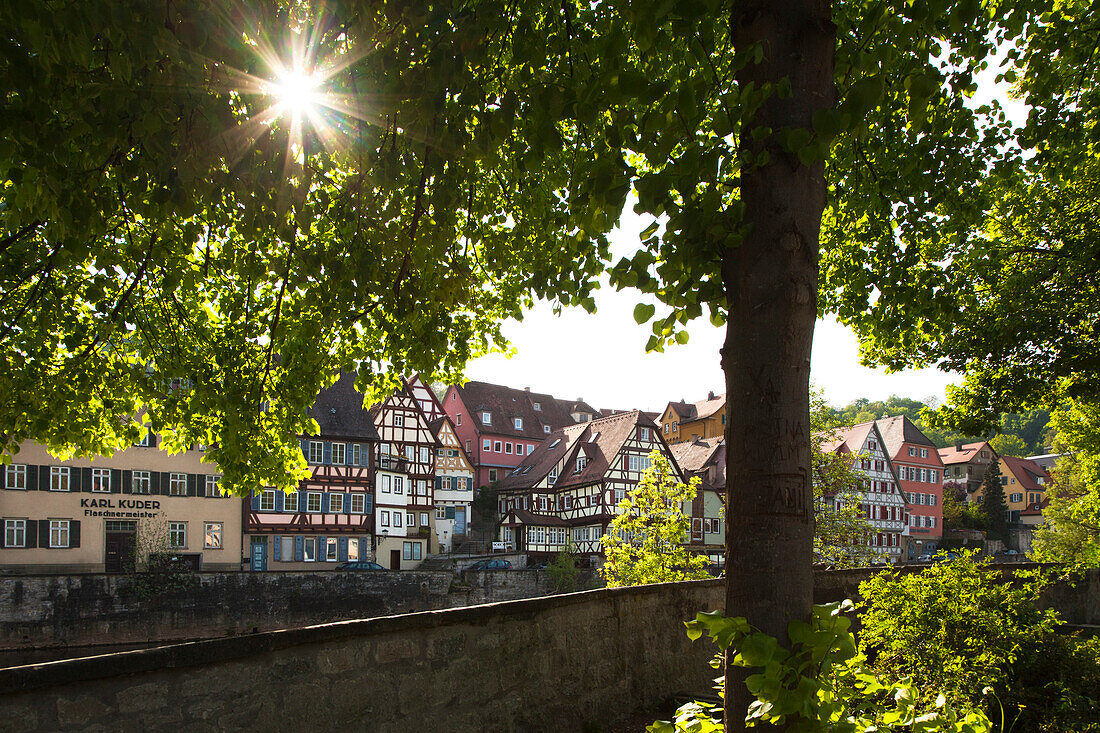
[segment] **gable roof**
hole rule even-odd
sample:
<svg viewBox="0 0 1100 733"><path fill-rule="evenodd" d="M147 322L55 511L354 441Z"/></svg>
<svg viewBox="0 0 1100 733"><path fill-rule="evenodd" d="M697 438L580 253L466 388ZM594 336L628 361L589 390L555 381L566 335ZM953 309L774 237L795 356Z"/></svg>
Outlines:
<svg viewBox="0 0 1100 733"><path fill-rule="evenodd" d="M409 392L419 403L423 412L428 419L434 421L446 413L439 399L428 383L427 384L418 372L404 380L406 388Z"/></svg>
<svg viewBox="0 0 1100 733"><path fill-rule="evenodd" d="M837 428L817 434L823 437L820 450L823 452L850 453L856 454L862 449L875 425L873 421L849 427Z"/></svg>
<svg viewBox="0 0 1100 733"><path fill-rule="evenodd" d="M1033 461L1028 459L1009 456L1000 456L1001 460L1016 479L1022 491L1045 491L1046 487L1038 482L1040 478L1045 482L1050 480L1050 474Z"/></svg>
<svg viewBox="0 0 1100 733"><path fill-rule="evenodd" d="M552 488L557 489L594 483L602 480L608 468L636 427L647 427L657 432L656 424L637 409L627 412L572 425L553 432L511 472L499 483L502 490L529 488L542 480L564 459L565 466ZM576 458L582 454L587 458L586 466L579 472L575 472Z"/></svg>
<svg viewBox="0 0 1100 733"><path fill-rule="evenodd" d="M882 418L875 421L887 452L892 458L897 457L905 444L909 444L925 446L932 448L934 452L938 451L935 446L908 417L903 415Z"/></svg>
<svg viewBox="0 0 1100 733"><path fill-rule="evenodd" d="M526 438L532 440L543 440L549 437L542 426L547 425L553 431L576 423L570 413L576 411L600 414L584 402L559 400L551 395L481 382L470 381L463 385L452 385L473 417L473 422L478 432ZM490 413L490 425L483 424L480 417L483 412ZM522 419L522 428L515 428L515 418ZM539 403L539 410L535 409L534 404Z"/></svg>
<svg viewBox="0 0 1100 733"><path fill-rule="evenodd" d="M946 448L937 449L942 462L946 465L967 463L975 457L981 449L988 447L991 452L993 457L998 457L996 451L989 446L987 440L961 445L961 449L957 444Z"/></svg>
<svg viewBox="0 0 1100 733"><path fill-rule="evenodd" d="M718 491L725 491L725 446L724 437L711 437L682 442L670 446L670 451L676 463L682 470L686 478L696 474L701 474L701 488ZM709 480L711 466L715 469L713 479Z"/></svg>
<svg viewBox="0 0 1100 733"><path fill-rule="evenodd" d="M320 428L320 437L352 438L364 441L379 441L379 437L370 413L363 405L364 396L354 388L356 372L344 372L334 384L321 390L314 404L309 411L309 415L316 421Z"/></svg>
<svg viewBox="0 0 1100 733"><path fill-rule="evenodd" d="M680 422L705 419L712 416L718 412L726 405L726 394L715 396L713 392L708 394L708 398L695 402L689 403L682 400L678 402L669 402L666 411L671 408L680 419Z"/></svg>

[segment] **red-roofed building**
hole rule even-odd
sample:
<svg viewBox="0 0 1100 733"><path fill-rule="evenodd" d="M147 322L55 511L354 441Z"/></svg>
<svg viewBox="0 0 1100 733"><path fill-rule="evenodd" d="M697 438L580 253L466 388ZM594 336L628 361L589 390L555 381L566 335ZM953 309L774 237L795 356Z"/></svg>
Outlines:
<svg viewBox="0 0 1100 733"><path fill-rule="evenodd" d="M957 443L953 446L941 449L938 452L944 468L944 484L949 482L965 484L968 502L976 501L976 496L990 464L999 456L986 440L967 444Z"/></svg>
<svg viewBox="0 0 1100 733"><path fill-rule="evenodd" d="M712 437L674 444L669 447L676 462L687 481L699 476L700 481L698 493L692 503L690 547L695 551L706 553L713 563L724 564L725 550L726 449L724 437Z"/></svg>
<svg viewBox="0 0 1100 733"><path fill-rule="evenodd" d="M876 423L884 444L898 477L898 483L908 503L911 557L934 552L939 547L943 531L943 466L936 446L904 415L879 419Z"/></svg>
<svg viewBox="0 0 1100 733"><path fill-rule="evenodd" d="M693 403L681 402L669 402L660 418L662 435L669 444L724 436L726 421L726 396L709 392L707 398Z"/></svg>
<svg viewBox="0 0 1100 733"><path fill-rule="evenodd" d="M582 400L564 401L549 395L471 380L464 385L450 385L442 401L444 409L454 425L456 433L475 471L474 487L490 486L498 482L529 455L554 431L571 425L588 422L601 414Z"/></svg>
<svg viewBox="0 0 1100 733"><path fill-rule="evenodd" d="M851 456L854 469L866 476L861 489L860 505L863 515L876 531L870 536L868 544L894 561L909 557L908 543L910 535L908 504L898 484L898 478L879 430L874 422L867 422L849 428L834 430L822 444L821 451ZM840 503L841 497L826 494L825 499Z"/></svg>
<svg viewBox="0 0 1100 733"><path fill-rule="evenodd" d="M1026 517L1032 517L1026 523L1036 523L1034 517L1041 516L1042 508L1048 503L1046 495L1050 481L1050 474L1033 461L1023 458L1008 456L1000 457L1001 479L1010 522L1021 522Z"/></svg>
<svg viewBox="0 0 1100 733"><path fill-rule="evenodd" d="M671 462L678 478L682 477L667 445L662 439L655 423L638 410L557 429L501 481L498 496L498 507L502 516L500 539L518 551L545 558L564 549L569 539L578 555L602 556L601 539L616 512L616 506L639 481L642 473L650 465L649 452L659 449Z"/></svg>

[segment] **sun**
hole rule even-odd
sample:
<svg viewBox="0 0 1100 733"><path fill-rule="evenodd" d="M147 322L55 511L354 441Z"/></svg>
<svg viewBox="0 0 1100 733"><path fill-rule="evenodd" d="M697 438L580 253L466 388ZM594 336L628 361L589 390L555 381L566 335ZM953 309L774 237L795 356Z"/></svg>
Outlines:
<svg viewBox="0 0 1100 733"><path fill-rule="evenodd" d="M270 93L274 96L280 112L289 114L296 118L314 115L323 102L321 89L324 79L320 74L307 72L299 68L290 68L278 72L270 85Z"/></svg>

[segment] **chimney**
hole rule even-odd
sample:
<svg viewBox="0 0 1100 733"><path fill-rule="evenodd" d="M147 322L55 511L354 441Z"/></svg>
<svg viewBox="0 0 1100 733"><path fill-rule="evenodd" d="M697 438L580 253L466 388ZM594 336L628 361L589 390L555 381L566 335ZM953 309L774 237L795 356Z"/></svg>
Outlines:
<svg viewBox="0 0 1100 733"><path fill-rule="evenodd" d="M715 398L715 394L713 391L709 391L708 394L708 400L714 400Z"/></svg>
<svg viewBox="0 0 1100 733"><path fill-rule="evenodd" d="M961 441L957 441L955 445L956 451L961 452L963 449L963 444Z"/></svg>
<svg viewBox="0 0 1100 733"><path fill-rule="evenodd" d="M524 390L526 392L530 392L530 387L525 387Z"/></svg>
<svg viewBox="0 0 1100 733"><path fill-rule="evenodd" d="M583 398L584 397L578 397L577 400L578 403L580 403L584 401Z"/></svg>

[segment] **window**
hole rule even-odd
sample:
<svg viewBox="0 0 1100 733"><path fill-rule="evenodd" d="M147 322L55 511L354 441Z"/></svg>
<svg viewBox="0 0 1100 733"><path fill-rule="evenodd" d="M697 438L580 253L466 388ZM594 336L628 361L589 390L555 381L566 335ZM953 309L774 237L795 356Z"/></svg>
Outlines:
<svg viewBox="0 0 1100 733"><path fill-rule="evenodd" d="M471 440L467 439L465 442L465 449L468 455L472 450L472 444Z"/></svg>
<svg viewBox="0 0 1100 733"><path fill-rule="evenodd" d="M420 457L420 462L426 464L430 464L431 457L429 448L425 447L421 447L419 451Z"/></svg>
<svg viewBox="0 0 1100 733"><path fill-rule="evenodd" d="M1012 502L1021 502L1023 499L1023 493L1012 493L1009 500Z"/></svg>
<svg viewBox="0 0 1100 733"><path fill-rule="evenodd" d="M489 412L481 412L481 423L484 425L491 425L491 417Z"/></svg>
<svg viewBox="0 0 1100 733"><path fill-rule="evenodd" d="M50 468L50 491L70 491L70 471L69 467L59 466L54 466Z"/></svg>
<svg viewBox="0 0 1100 733"><path fill-rule="evenodd" d="M263 490L260 495L258 507L260 511L275 511L275 491L271 490Z"/></svg>
<svg viewBox="0 0 1100 733"><path fill-rule="evenodd" d="M315 464L319 464L323 463L323 443L319 441L310 441L308 448L308 463Z"/></svg>
<svg viewBox="0 0 1100 733"><path fill-rule="evenodd" d="M539 402L534 402L533 405L533 409L536 411L541 411L541 403Z"/></svg>
<svg viewBox="0 0 1100 733"><path fill-rule="evenodd" d="M614 489L614 502L617 504L625 499L625 489Z"/></svg>
<svg viewBox="0 0 1100 733"><path fill-rule="evenodd" d="M381 475L381 491L384 493L391 493L391 475Z"/></svg>
<svg viewBox="0 0 1100 733"><path fill-rule="evenodd" d="M395 494L404 494L404 478L396 475L393 479L393 490Z"/></svg>
<svg viewBox="0 0 1100 733"><path fill-rule="evenodd" d="M523 430L523 422L522 418L514 418L514 428L517 430Z"/></svg>
<svg viewBox="0 0 1100 733"><path fill-rule="evenodd" d="M451 489L451 477L440 477L440 488L445 491Z"/></svg>
<svg viewBox="0 0 1100 733"><path fill-rule="evenodd" d="M637 472L643 471L649 468L651 464L650 456L644 455L631 454L628 459L629 463L629 470Z"/></svg>
<svg viewBox="0 0 1100 733"><path fill-rule="evenodd" d="M420 525L424 527L429 526L429 516L428 512L420 512Z"/></svg>
<svg viewBox="0 0 1100 733"><path fill-rule="evenodd" d="M359 444L353 444L352 449L352 465L362 465L362 446Z"/></svg>
<svg viewBox="0 0 1100 733"><path fill-rule="evenodd" d="M187 546L187 522L169 522L168 540L169 548L174 549L185 549Z"/></svg>
<svg viewBox="0 0 1100 733"><path fill-rule="evenodd" d="M187 496L187 478L186 474L180 473L171 473L169 484L169 495L174 496Z"/></svg>
<svg viewBox="0 0 1100 733"><path fill-rule="evenodd" d="M908 454L911 458L917 455L917 449L914 447L910 446L909 448L908 446Z"/></svg>
<svg viewBox="0 0 1100 733"><path fill-rule="evenodd" d="M549 425L543 425L543 432L548 435L551 431L551 430Z"/></svg>
<svg viewBox="0 0 1100 733"><path fill-rule="evenodd" d="M342 443L332 443L332 463L338 465L342 465L346 464L346 444Z"/></svg>
<svg viewBox="0 0 1100 733"><path fill-rule="evenodd" d="M361 492L357 492L355 493L351 493L349 497L350 503L349 508L352 513L365 513L365 494Z"/></svg>
<svg viewBox="0 0 1100 733"><path fill-rule="evenodd" d="M109 493L111 489L111 477L109 469L99 468L92 468L92 492L98 492Z"/></svg>
<svg viewBox="0 0 1100 733"><path fill-rule="evenodd" d="M306 511L310 513L321 513L321 494L319 493L309 492L306 497Z"/></svg>
<svg viewBox="0 0 1100 733"><path fill-rule="evenodd" d="M219 522L204 522L204 549L222 549L222 540L223 524Z"/></svg>
<svg viewBox="0 0 1100 733"><path fill-rule="evenodd" d="M876 450L877 446L876 442L872 440L869 440L867 446L868 444L868 449L872 451Z"/></svg>
<svg viewBox="0 0 1100 733"><path fill-rule="evenodd" d="M208 497L216 497L220 495L219 488L220 475L206 475L204 482L204 495Z"/></svg>
<svg viewBox="0 0 1100 733"><path fill-rule="evenodd" d="M290 493L286 493L284 500L284 512L297 512L299 503L299 494L295 491Z"/></svg>
<svg viewBox="0 0 1100 733"><path fill-rule="evenodd" d="M133 494L149 494L151 490L151 475L149 471L144 471L134 470L132 472L131 489Z"/></svg>
<svg viewBox="0 0 1100 733"><path fill-rule="evenodd" d="M395 427L404 427L404 415L394 415L393 419L393 423Z"/></svg>
<svg viewBox="0 0 1100 733"><path fill-rule="evenodd" d="M316 538L312 537L307 537L303 539L303 560L306 562L316 562Z"/></svg>
<svg viewBox="0 0 1100 733"><path fill-rule="evenodd" d="M50 520L49 527L50 529L49 542L49 548L68 548L70 545L70 520Z"/></svg>
<svg viewBox="0 0 1100 733"><path fill-rule="evenodd" d="M415 527L415 522L416 518L414 513L410 512L406 514L406 527L411 528Z"/></svg>
<svg viewBox="0 0 1100 733"><path fill-rule="evenodd" d="M407 445L404 450L405 458L410 462L415 462L415 447L411 445Z"/></svg>
<svg viewBox="0 0 1100 733"><path fill-rule="evenodd" d="M663 426L663 431L666 436L669 432L669 425L670 424L666 423Z"/></svg>
<svg viewBox="0 0 1100 733"><path fill-rule="evenodd" d="M494 441L494 452L498 452L498 453L502 451L502 442L500 441Z"/></svg>
<svg viewBox="0 0 1100 733"><path fill-rule="evenodd" d="M348 561L359 561L359 540L356 538L348 538Z"/></svg>
<svg viewBox="0 0 1100 733"><path fill-rule="evenodd" d="M444 506L437 506L435 510L436 518L439 519L446 519L446 510Z"/></svg>
<svg viewBox="0 0 1100 733"><path fill-rule="evenodd" d="M587 457L582 455L577 457L576 462L576 467L574 473L580 473L586 467L587 463Z"/></svg>
<svg viewBox="0 0 1100 733"><path fill-rule="evenodd" d="M151 430L147 430L137 444L135 443L136 446L145 447L152 447L154 444L154 435Z"/></svg>
<svg viewBox="0 0 1100 733"><path fill-rule="evenodd" d="M15 490L25 490L27 486L26 482L27 466L22 464L14 464L6 467L5 474L5 488Z"/></svg>
<svg viewBox="0 0 1100 733"><path fill-rule="evenodd" d="M483 439L483 450L486 451L490 451L491 449L491 441L488 439Z"/></svg>
<svg viewBox="0 0 1100 733"><path fill-rule="evenodd" d="M531 455L535 449L535 445L533 444L527 444L527 455Z"/></svg>
<svg viewBox="0 0 1100 733"><path fill-rule="evenodd" d="M392 519L394 527L401 527L403 520L403 516L401 512L394 511Z"/></svg>
<svg viewBox="0 0 1100 733"><path fill-rule="evenodd" d="M26 543L26 520L22 519L4 519L4 547L11 548L25 547Z"/></svg>
<svg viewBox="0 0 1100 733"><path fill-rule="evenodd" d="M380 526L386 527L390 527L390 512L387 510L382 510L380 513Z"/></svg>
<svg viewBox="0 0 1100 733"><path fill-rule="evenodd" d="M552 485L556 482L558 475L557 469L556 467L550 471L548 475L548 480L550 485Z"/></svg>
<svg viewBox="0 0 1100 733"><path fill-rule="evenodd" d="M497 469L489 469L488 474L488 479L490 483L497 481L498 475Z"/></svg>
<svg viewBox="0 0 1100 733"><path fill-rule="evenodd" d="M513 444L510 442L506 442L504 445L506 454L512 454L513 450L512 452Z"/></svg>
<svg viewBox="0 0 1100 733"><path fill-rule="evenodd" d="M650 441L650 432L648 428L639 428L639 436L642 441Z"/></svg>
<svg viewBox="0 0 1100 733"><path fill-rule="evenodd" d="M456 425L461 427L462 423L462 416L463 415L459 414L456 417Z"/></svg>
<svg viewBox="0 0 1100 733"><path fill-rule="evenodd" d="M326 539L326 552L325 559L329 562L336 562L338 558L338 539L334 537L330 537Z"/></svg>
<svg viewBox="0 0 1100 733"><path fill-rule="evenodd" d="M928 457L928 450L926 449L921 449L920 451L920 455L923 459L924 458Z"/></svg>
<svg viewBox="0 0 1100 733"><path fill-rule="evenodd" d="M408 560L421 560L421 544L417 542L403 542L403 559Z"/></svg>
<svg viewBox="0 0 1100 733"><path fill-rule="evenodd" d="M330 496L330 513L343 513L344 503L344 494L340 493L332 493Z"/></svg>

